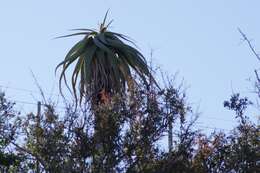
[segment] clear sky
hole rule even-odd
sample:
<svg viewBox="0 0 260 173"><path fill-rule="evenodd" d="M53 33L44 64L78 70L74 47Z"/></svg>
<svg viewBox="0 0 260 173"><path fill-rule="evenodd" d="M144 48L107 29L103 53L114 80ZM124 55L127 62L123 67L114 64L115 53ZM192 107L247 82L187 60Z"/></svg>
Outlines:
<svg viewBox="0 0 260 173"><path fill-rule="evenodd" d="M39 97L37 93L15 90L10 88L19 88L38 91L30 71L32 70L46 93L50 93L54 89L54 93L58 93L57 86L57 79L54 74L54 68L64 57L69 48L80 38L52 40L54 37L70 33L68 29L79 28L96 28L102 20L106 10L110 9L109 18L114 20L111 30L125 34L134 39L145 56L149 58L150 50L154 49L154 62L170 74L179 73L179 78L184 78L189 89L188 90L189 102L193 103L194 107L200 106L201 117L199 121L208 126L229 129L234 125L233 114L223 108L223 100L228 99L232 91L240 92L244 95L248 95L252 89L252 84L246 80L254 77L253 70L260 65L250 51L246 44L241 42L241 37L237 30L239 26L249 37L254 39L252 43L260 49L260 29L259 16L260 0L254 0L156 0L130 0L126 1L118 0L75 0L71 1L59 0L46 0L42 1L28 0L19 1L15 0L0 1L0 52L0 85L11 87L7 89L3 87L10 99L31 102L35 102ZM21 108L26 109L26 104L17 103Z"/></svg>

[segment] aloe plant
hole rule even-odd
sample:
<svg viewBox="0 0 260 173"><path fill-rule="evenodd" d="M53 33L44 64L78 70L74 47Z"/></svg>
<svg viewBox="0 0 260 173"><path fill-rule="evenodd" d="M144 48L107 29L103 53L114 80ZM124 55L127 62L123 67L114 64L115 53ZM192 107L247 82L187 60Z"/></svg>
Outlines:
<svg viewBox="0 0 260 173"><path fill-rule="evenodd" d="M70 50L63 61L57 65L56 70L61 67L61 72L59 80L60 91L61 93L62 80L68 88L72 88L72 93L78 101L78 93L81 103L83 96L96 96L101 93L105 97L112 94L126 92L126 86L130 87L133 82L132 71L136 72L144 83L147 83L147 78L151 78L150 70L143 55L137 49L135 43L126 36L122 34L109 31L108 28L112 21L106 25L107 12L101 25L98 31L90 29L73 29L79 31L79 32L59 37L57 38L82 35L83 39L76 43ZM71 78L71 86L68 85L67 81L66 72L71 65L75 63ZM79 87L79 92L77 90Z"/></svg>

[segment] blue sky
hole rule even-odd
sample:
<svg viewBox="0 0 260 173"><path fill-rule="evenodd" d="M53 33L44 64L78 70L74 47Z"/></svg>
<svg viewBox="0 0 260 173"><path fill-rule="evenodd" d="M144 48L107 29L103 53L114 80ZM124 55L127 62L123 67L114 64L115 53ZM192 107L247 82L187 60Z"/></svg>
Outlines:
<svg viewBox="0 0 260 173"><path fill-rule="evenodd" d="M58 0L47 0L43 1L25 0L21 1L9 0L0 2L0 39L1 60L0 73L0 85L10 87L5 89L10 99L31 102L35 102L40 96L35 92L29 92L17 90L11 88L20 88L37 91L30 70L32 70L46 93L51 93L54 87L54 93L58 93L57 86L57 79L54 74L54 67L61 61L68 50L80 38L52 40L54 37L70 33L68 29L79 28L96 28L102 20L106 10L110 9L109 18L114 20L111 30L125 34L134 39L145 56L149 59L151 48L154 52L154 63L170 74L179 73L179 79L184 78L186 83L189 87L188 92L189 100L195 107L199 106L202 113L199 121L207 126L230 129L235 123L233 114L223 108L223 101L229 97L232 91L251 96L252 84L246 79L254 77L253 70L259 67L259 63L250 51L246 44L241 42L241 37L237 30L239 26L249 37L254 39L252 43L260 50L260 33L259 14L260 0L211 0L177 0L165 0L161 1L135 0L128 1L112 0L97 0L93 1L83 0L64 1ZM28 105L17 103L20 108L27 109ZM29 109L34 110L34 106ZM253 114L253 118L257 115Z"/></svg>

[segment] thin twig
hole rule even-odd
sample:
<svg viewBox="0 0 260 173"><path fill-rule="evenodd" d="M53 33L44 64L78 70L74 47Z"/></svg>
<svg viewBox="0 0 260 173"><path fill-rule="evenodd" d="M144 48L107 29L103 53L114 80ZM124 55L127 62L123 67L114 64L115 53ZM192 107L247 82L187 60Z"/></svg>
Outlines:
<svg viewBox="0 0 260 173"><path fill-rule="evenodd" d="M247 37L242 31L239 27L238 30L242 36L244 41L246 41L248 44L251 50L257 58L260 62L260 56L259 55L255 50L251 43L251 42Z"/></svg>
<svg viewBox="0 0 260 173"><path fill-rule="evenodd" d="M256 77L257 80L260 84L260 78L258 74L257 70L254 70Z"/></svg>
<svg viewBox="0 0 260 173"><path fill-rule="evenodd" d="M21 151L26 153L34 157L38 160L39 160L42 165L46 168L46 165L44 160L39 157L36 153L34 153L27 149L20 146L14 142L10 142L19 150L21 150Z"/></svg>

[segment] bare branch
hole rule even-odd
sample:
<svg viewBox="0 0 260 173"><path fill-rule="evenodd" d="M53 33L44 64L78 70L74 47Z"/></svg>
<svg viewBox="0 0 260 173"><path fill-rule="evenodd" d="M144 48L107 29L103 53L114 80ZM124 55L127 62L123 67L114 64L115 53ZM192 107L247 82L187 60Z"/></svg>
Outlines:
<svg viewBox="0 0 260 173"><path fill-rule="evenodd" d="M251 43L251 42L243 32L242 32L240 28L238 28L239 33L240 33L243 38L243 40L247 42L251 50L252 51L259 61L260 61L260 57L259 54L257 54L256 50L254 48Z"/></svg>
<svg viewBox="0 0 260 173"><path fill-rule="evenodd" d="M38 160L39 160L42 165L46 168L46 165L44 160L43 160L36 154L27 149L20 146L14 142L11 142L17 149L30 155L33 157L34 157Z"/></svg>
<svg viewBox="0 0 260 173"><path fill-rule="evenodd" d="M260 78L258 74L257 70L254 70L256 77L257 80L260 84Z"/></svg>

